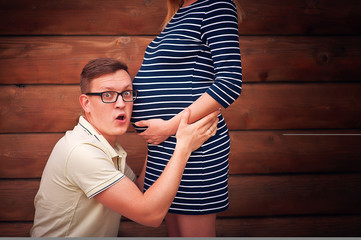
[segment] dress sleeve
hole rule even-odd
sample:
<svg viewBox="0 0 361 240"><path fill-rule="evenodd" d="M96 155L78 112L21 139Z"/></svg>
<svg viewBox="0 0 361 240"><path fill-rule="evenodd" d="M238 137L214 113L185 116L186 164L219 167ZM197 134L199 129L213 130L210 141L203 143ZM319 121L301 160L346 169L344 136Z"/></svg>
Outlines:
<svg viewBox="0 0 361 240"><path fill-rule="evenodd" d="M214 83L206 92L224 107L226 108L238 98L241 93L242 81L242 77L241 58L239 44L238 26L237 11L233 0L216 0L211 1L206 11L201 30L202 32L202 41L206 43L209 46L214 64L214 69L215 79Z"/></svg>
<svg viewBox="0 0 361 240"><path fill-rule="evenodd" d="M89 144L80 144L74 148L68 158L65 173L67 180L71 182L73 186L75 186L84 193L89 199L112 186L123 178L125 175L115 168L113 162L109 158L105 152L93 145Z"/></svg>

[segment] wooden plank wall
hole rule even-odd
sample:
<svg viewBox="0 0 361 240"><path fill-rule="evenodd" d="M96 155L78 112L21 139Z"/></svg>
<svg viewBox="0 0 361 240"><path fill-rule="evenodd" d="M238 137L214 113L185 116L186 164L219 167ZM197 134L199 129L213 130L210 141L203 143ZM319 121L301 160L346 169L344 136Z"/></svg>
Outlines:
<svg viewBox="0 0 361 240"><path fill-rule="evenodd" d="M361 70L361 2L357 0L329 0L325 1L307 0L239 0L246 14L246 21L239 27L244 79L243 94L229 109L223 111L231 131L230 182L230 209L219 215L217 221L217 235L227 237L254 237L361 236L361 206ZM59 1L37 0L0 0L0 237L28 237L34 214L33 199L38 187L43 168L53 146L66 130L73 128L81 111L77 101L79 93L78 82L80 71L86 62L96 57L113 57L128 62L132 77L137 73L147 44L159 33L159 27L165 14L165 0L69 0ZM129 164L139 173L145 154L146 146L131 129L121 140L129 155ZM143 237L150 236L166 236L165 225L155 229L141 226L129 220L121 221L119 236Z"/></svg>

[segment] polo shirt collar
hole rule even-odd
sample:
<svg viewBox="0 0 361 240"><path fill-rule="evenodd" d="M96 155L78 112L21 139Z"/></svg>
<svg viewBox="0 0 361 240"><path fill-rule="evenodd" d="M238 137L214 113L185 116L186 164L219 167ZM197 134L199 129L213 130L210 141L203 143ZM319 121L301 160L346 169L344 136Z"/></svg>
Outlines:
<svg viewBox="0 0 361 240"><path fill-rule="evenodd" d="M105 149L108 153L111 158L117 158L119 157L121 161L119 166L122 173L123 172L124 174L125 165L125 161L127 154L124 149L120 146L118 142L115 143L114 149L104 137L103 135L99 134L93 126L82 116L80 116L79 119L79 125L86 131L91 135L95 137L104 147Z"/></svg>

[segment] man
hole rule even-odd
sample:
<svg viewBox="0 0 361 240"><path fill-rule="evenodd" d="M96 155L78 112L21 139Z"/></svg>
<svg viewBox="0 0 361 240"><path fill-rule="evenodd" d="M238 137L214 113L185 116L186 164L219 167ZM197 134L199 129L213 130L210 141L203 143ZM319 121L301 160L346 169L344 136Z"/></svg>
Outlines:
<svg viewBox="0 0 361 240"><path fill-rule="evenodd" d="M176 135L177 141L176 147L172 157L161 176L152 187L143 194L134 182L137 178L125 161L126 153L116 140L127 131L132 111L133 102L138 94L132 90L132 82L127 70L127 66L114 59L103 58L90 61L84 68L81 74L81 93L79 100L85 114L79 118L79 123L72 131L68 131L56 144L49 158L43 173L39 190L35 198L35 212L34 225L31 230L31 237L117 237L121 214L141 224L155 227L160 225L168 210L179 186L184 167L192 151L194 151L216 131L217 119L218 112L213 113L193 124L188 124L189 110L185 110ZM144 179L140 178L139 183Z"/></svg>

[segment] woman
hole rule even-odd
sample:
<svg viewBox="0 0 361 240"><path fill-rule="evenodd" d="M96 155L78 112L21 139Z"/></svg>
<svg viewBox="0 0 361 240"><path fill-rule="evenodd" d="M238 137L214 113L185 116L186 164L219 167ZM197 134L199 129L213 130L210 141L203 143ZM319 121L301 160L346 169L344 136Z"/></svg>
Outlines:
<svg viewBox="0 0 361 240"><path fill-rule="evenodd" d="M168 0L168 14L164 24L165 28L147 47L142 65L133 83L134 89L139 91L137 101L134 105L133 110L132 122L135 128L148 143L148 153L145 168L144 185L145 192L155 182L162 172L174 149L176 142L175 134L178 126L182 110L189 106L191 110L190 122L194 122L221 107L226 108L237 99L241 92L242 75L238 33L238 18L236 4L231 0ZM183 174L182 180L176 196L166 218L168 233L169 237L216 237L215 229L216 213L224 211L228 208L228 173L229 139L228 130L223 117L219 114L219 121L216 134L191 155Z"/></svg>

